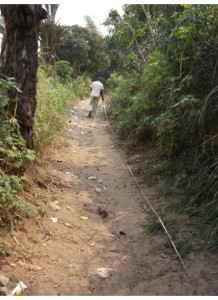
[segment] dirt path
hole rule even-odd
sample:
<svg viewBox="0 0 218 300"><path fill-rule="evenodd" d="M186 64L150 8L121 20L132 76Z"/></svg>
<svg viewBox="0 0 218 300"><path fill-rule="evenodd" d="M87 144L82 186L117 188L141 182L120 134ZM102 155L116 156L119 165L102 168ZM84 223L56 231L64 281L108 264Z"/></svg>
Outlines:
<svg viewBox="0 0 218 300"><path fill-rule="evenodd" d="M149 216L140 210L140 204L146 205L139 192L130 173L127 168L122 152L117 145L109 129L103 113L103 108L100 104L98 115L95 119L86 118L86 110L89 99L85 99L75 108L75 114L69 114L66 121L68 124L61 148L47 159L47 165L39 168L40 181L41 189L35 190L33 195L34 201L40 205L44 204L41 215L27 220L18 220L14 238L10 236L5 237L5 242L14 248L2 266L2 272L11 279L11 283L17 279L22 280L28 287L24 295L166 295L216 295L218 291L217 281L218 277L217 256L207 251L199 253L189 253L184 260L193 282L187 275L172 249L165 234L153 236L147 235L140 225ZM142 184L144 192L149 199L155 203L156 197L155 190ZM101 278L98 273L98 268L109 268L109 278ZM50 203L55 203L61 208L57 211ZM52 222L51 217L57 218L57 223Z"/></svg>

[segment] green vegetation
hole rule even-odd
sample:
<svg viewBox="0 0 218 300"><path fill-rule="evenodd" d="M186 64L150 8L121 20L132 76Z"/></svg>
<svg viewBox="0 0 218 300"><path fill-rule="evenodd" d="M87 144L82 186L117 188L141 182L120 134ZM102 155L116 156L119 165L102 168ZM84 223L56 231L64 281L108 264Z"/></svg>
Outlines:
<svg viewBox="0 0 218 300"><path fill-rule="evenodd" d="M50 16L41 26L42 51L40 65L38 69L37 98L37 106L34 121L34 136L35 152L28 150L20 133L19 125L15 117L17 108L16 97L9 98L10 93L17 96L21 92L12 78L0 79L0 207L8 211L18 206L19 192L25 190L26 180L24 173L30 162L43 153L47 146L55 142L57 132L61 133L64 115L75 102L89 93L90 77L102 76L106 89L112 93L109 111L115 130L131 149L148 145L155 145L159 152L159 157L155 165L146 172L141 165L138 172L150 183L157 183L156 187L159 195L171 196L174 192L178 194L181 205L190 216L196 215L202 219L202 235L208 243L208 247L217 247L218 241L218 129L218 62L217 57L218 41L217 37L218 5L158 5L133 4L124 6L124 14L121 18L115 9L111 11L105 23L109 30L108 36L102 37L91 18L86 16L87 27L83 28L78 26L64 27L55 22L55 15L59 5L46 5Z"/></svg>
<svg viewBox="0 0 218 300"><path fill-rule="evenodd" d="M1 136L0 145L0 210L1 214L8 214L10 210L11 210L18 206L20 199L18 195L18 191L24 191L27 182L27 178L23 174L27 167L29 162L35 158L34 152L26 148L25 142L21 135L19 130L19 126L17 121L14 117L10 115L9 110L9 100L7 96L7 92L11 89L19 90L11 77L8 79L0 79L0 85L1 89L0 96L0 138Z"/></svg>
<svg viewBox="0 0 218 300"><path fill-rule="evenodd" d="M84 74L73 79L74 70L68 61L55 61L55 52L68 28L62 26L55 22L55 15L59 5L45 5L48 12L48 19L41 24L40 29L41 42L40 57L40 64L38 68L37 85L36 81L37 61L37 46L30 47L25 45L25 40L21 35L17 35L17 32L23 32L24 26L28 33L28 41L37 42L38 22L46 17L46 13L41 6L33 7L19 5L15 8L11 5L1 5L1 33L7 33L7 38L2 38L2 47L0 85L0 217L1 225L8 226L13 231L14 220L19 216L28 217L35 217L40 213L37 207L30 202L25 200L30 189L32 179L27 175L32 166L31 162L46 153L46 148L54 144L57 139L57 134L61 134L66 113L78 100L83 98L89 91L90 79ZM29 16L42 18L24 25ZM0 254L6 255L5 249L0 248ZM15 17L9 18L12 10ZM8 27L4 30L5 23ZM4 23L2 18L4 14ZM36 16L33 15L37 11Z"/></svg>
<svg viewBox="0 0 218 300"><path fill-rule="evenodd" d="M1 213L6 219L16 208L21 212L29 210L34 211L34 207L24 201L19 194L27 192L29 183L27 176L25 176L25 172L29 165L30 161L33 161L37 156L42 155L48 146L54 144L58 133L61 133L61 129L63 124L64 116L69 108L73 106L78 98L78 96L83 97L87 92L87 83L90 80L83 77L78 77L75 81L69 80L69 72L71 72L71 68L66 69L66 63L59 62L56 74L56 67L45 66L41 65L38 70L37 101L37 108L35 118L34 134L35 152L26 148L25 142L20 133L20 128L16 118L10 115L9 108L10 102L7 94L11 89L15 89L19 90L12 79L0 79L1 90L0 97L0 110L1 112L0 121L0 206ZM62 74L63 69L66 76L64 81ZM32 214L30 211L28 215Z"/></svg>
<svg viewBox="0 0 218 300"><path fill-rule="evenodd" d="M67 33L66 33L60 46L58 49L56 54L59 59L69 61L73 69L73 74L74 78L86 74L91 77L100 76L104 76L105 73L110 64L110 57L109 57L105 41L103 37L99 33L96 29L91 19L88 18L88 27L84 28L76 25L69 27Z"/></svg>
<svg viewBox="0 0 218 300"><path fill-rule="evenodd" d="M35 118L35 149L37 153L41 153L45 147L52 144L55 140L56 134L60 129L63 121L62 116L63 113L66 113L68 100L73 101L72 96L73 96L71 90L67 88L67 86L59 82L57 75L56 77L53 72L52 74L52 69L48 71L43 68L39 68L38 71L37 99L37 108Z"/></svg>
<svg viewBox="0 0 218 300"><path fill-rule="evenodd" d="M111 26L111 35L107 42L111 45L116 40L118 45L112 50L120 56L119 67L111 75L107 82L113 93L110 112L117 133L124 139L129 147L134 147L151 142L156 144L160 152L160 156L167 167L165 174L174 178L173 188L179 189L183 192L185 208L190 207L202 218L202 233L210 246L217 242L218 236L218 179L218 161L217 157L218 145L218 98L217 45L217 31L216 26L218 9L217 5L125 5L125 13L121 18L115 11L111 11L106 24ZM158 183L158 189L161 194L168 194L172 189L166 187L164 183ZM128 51L122 47L127 44ZM164 173L161 169L159 174Z"/></svg>

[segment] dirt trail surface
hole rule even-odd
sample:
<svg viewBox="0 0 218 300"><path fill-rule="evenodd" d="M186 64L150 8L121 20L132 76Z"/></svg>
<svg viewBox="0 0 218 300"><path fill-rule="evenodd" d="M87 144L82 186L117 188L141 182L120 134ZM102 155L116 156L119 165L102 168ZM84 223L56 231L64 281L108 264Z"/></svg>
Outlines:
<svg viewBox="0 0 218 300"><path fill-rule="evenodd" d="M34 190L33 197L40 208L40 215L27 219L19 219L14 229L14 235L7 235L4 239L9 248L10 256L1 262L1 272L10 279L11 284L15 284L16 280L21 280L28 286L23 295L125 295L217 295L218 264L216 255L208 251L188 253L184 258L191 280L187 275L170 244L166 234L148 235L140 225L144 222L151 211L142 212L140 205L148 207L126 165L124 154L111 133L101 104L96 118L87 118L88 99L80 102L66 118L66 131L63 137L61 147L47 158L47 164L38 168L38 184L42 187ZM142 184L143 192L155 206L159 206L154 188Z"/></svg>

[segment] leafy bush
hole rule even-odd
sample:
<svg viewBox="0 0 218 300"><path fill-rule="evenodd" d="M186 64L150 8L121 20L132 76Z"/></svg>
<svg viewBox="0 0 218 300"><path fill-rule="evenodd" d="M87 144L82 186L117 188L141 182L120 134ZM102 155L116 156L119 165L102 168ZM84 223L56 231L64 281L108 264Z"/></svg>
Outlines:
<svg viewBox="0 0 218 300"><path fill-rule="evenodd" d="M114 96L114 100L112 103L112 117L116 122L117 133L124 137L138 142L152 140L154 136L154 120L168 104L166 96L165 90L169 81L169 72L163 56L159 51L154 51L148 58L148 60L142 72L142 76L138 78L128 76L124 77L114 73L107 82L113 87L115 87Z"/></svg>
<svg viewBox="0 0 218 300"><path fill-rule="evenodd" d="M55 61L55 66L56 72L59 77L59 78L62 83L66 83L72 80L73 70L73 69L69 62L67 61L57 61L56 63Z"/></svg>
<svg viewBox="0 0 218 300"><path fill-rule="evenodd" d="M24 184L27 184L28 180L25 176L17 177L19 176L11 175L9 176L0 171L0 209L3 210L10 210L15 207L18 207L19 203L21 200L18 195L18 191L24 191Z"/></svg>
<svg viewBox="0 0 218 300"><path fill-rule="evenodd" d="M123 16L116 20L114 27L114 36L120 36L119 44L129 42L129 53L120 49L119 56L129 64L123 64L123 69L116 73L112 73L108 83L114 90L110 108L110 113L118 133L133 146L137 147L139 143L151 140L155 141L159 148L163 161L181 162L181 167L171 163L171 171L167 168L174 177L174 187L181 188L186 195L189 208L194 208L202 219L202 232L209 244L216 243L218 239L218 228L217 224L218 216L217 209L218 205L217 166L218 138L217 132L218 124L218 83L217 60L217 5L176 5L171 6L133 5L127 5Z"/></svg>
<svg viewBox="0 0 218 300"><path fill-rule="evenodd" d="M24 139L22 138L19 130L19 126L17 120L13 118L6 120L1 115L0 120L0 125L1 123L0 132L1 141L0 144L0 166L4 169L6 173L21 174L24 172L30 161L35 159L35 155L34 151L27 149L25 143Z"/></svg>
<svg viewBox="0 0 218 300"><path fill-rule="evenodd" d="M35 152L26 148L25 142L20 133L18 121L8 113L8 106L10 105L10 101L7 95L8 91L14 88L15 89L20 92L12 78L7 79L0 79L0 113L1 111L0 120L0 208L1 214L6 211L8 212L12 209L17 206L20 200L18 196L18 191L24 191L24 185L28 180L23 174L27 167L29 162L35 159Z"/></svg>
<svg viewBox="0 0 218 300"><path fill-rule="evenodd" d="M10 101L7 95L8 91L12 89L16 89L17 91L21 92L16 86L16 85L13 78L0 79L0 88L1 86L0 95L0 113L1 111L0 120L0 167L7 173L22 174L25 170L30 160L34 160L35 156L34 152L26 148L25 142L20 133L19 125L17 120L9 114L8 108L10 104Z"/></svg>

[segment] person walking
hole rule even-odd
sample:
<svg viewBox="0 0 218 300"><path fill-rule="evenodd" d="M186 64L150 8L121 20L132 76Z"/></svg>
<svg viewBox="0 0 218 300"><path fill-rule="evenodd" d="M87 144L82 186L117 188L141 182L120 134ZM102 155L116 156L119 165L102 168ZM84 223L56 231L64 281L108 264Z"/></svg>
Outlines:
<svg viewBox="0 0 218 300"><path fill-rule="evenodd" d="M89 108L88 117L94 117L96 113L99 101L100 96L100 94L103 102L104 100L104 94L103 96L104 87L99 78L97 80L92 82L90 86L91 91L90 95L91 99L90 98Z"/></svg>

